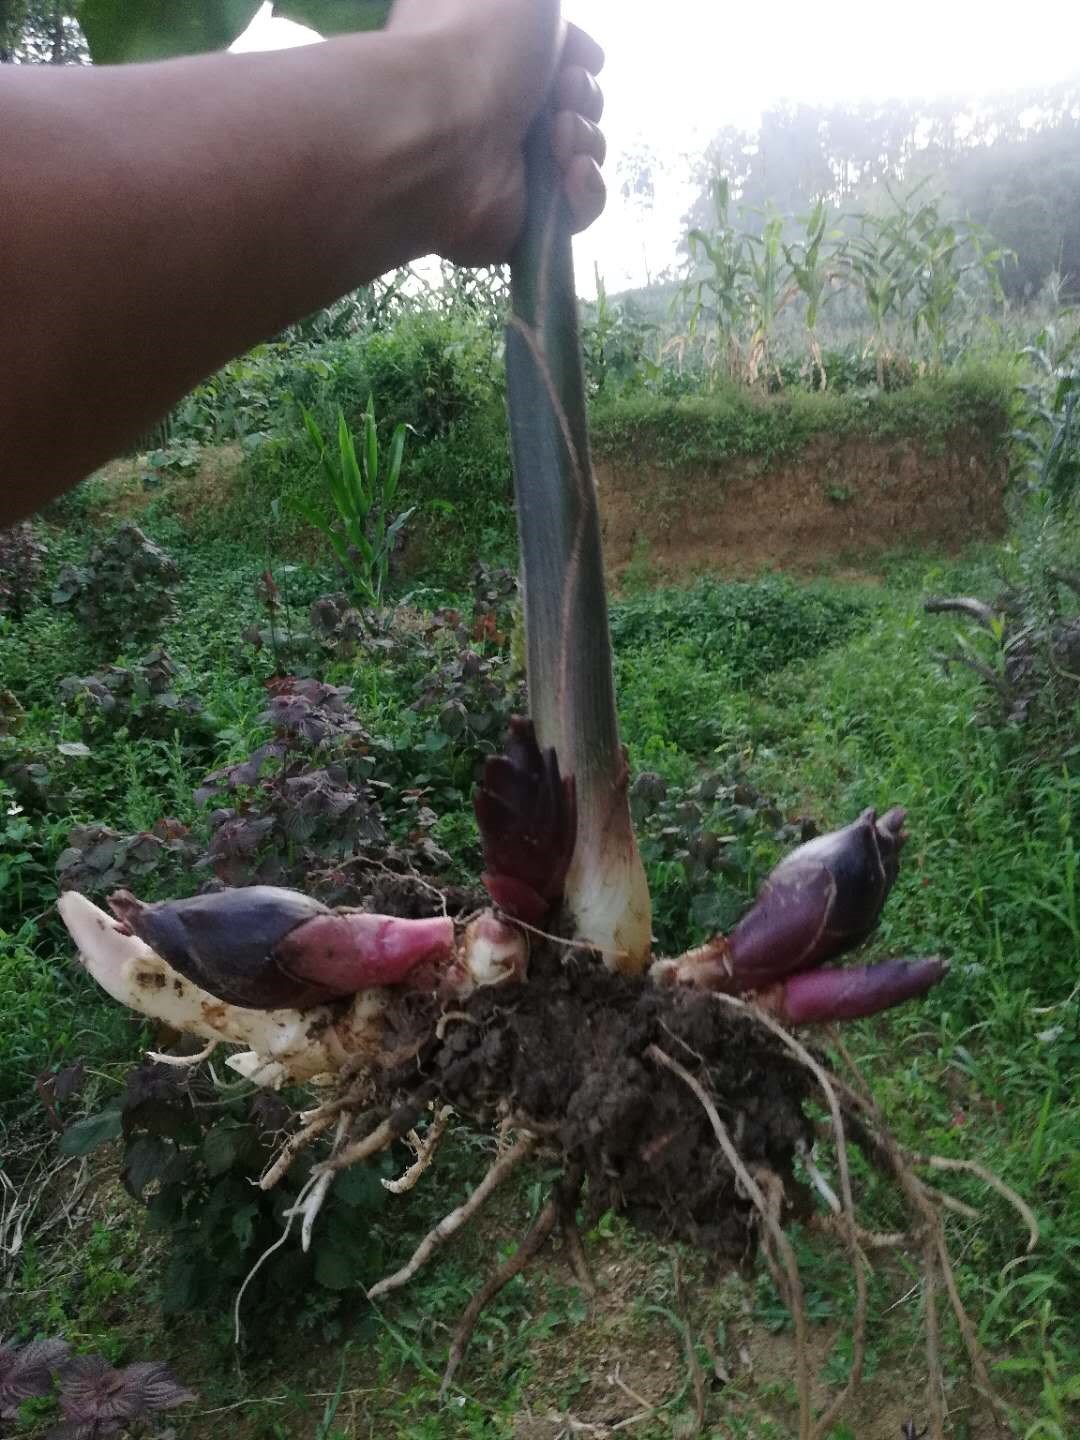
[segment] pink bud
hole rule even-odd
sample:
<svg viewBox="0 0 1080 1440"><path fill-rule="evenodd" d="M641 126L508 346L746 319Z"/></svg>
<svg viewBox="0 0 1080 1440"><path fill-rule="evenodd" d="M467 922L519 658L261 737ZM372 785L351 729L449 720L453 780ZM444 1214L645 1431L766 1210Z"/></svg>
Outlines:
<svg viewBox="0 0 1080 1440"><path fill-rule="evenodd" d="M281 967L290 974L340 996L376 986L397 985L408 979L418 968L441 968L450 963L454 953L454 924L449 917L406 919L357 912L317 916L291 931L276 947L275 956Z"/></svg>
<svg viewBox="0 0 1080 1440"><path fill-rule="evenodd" d="M776 1012L785 1023L799 1025L819 1022L851 1020L875 1014L926 993L944 977L948 967L940 957L932 957L915 961L891 960L867 967L817 970L795 976L759 995L759 1002Z"/></svg>

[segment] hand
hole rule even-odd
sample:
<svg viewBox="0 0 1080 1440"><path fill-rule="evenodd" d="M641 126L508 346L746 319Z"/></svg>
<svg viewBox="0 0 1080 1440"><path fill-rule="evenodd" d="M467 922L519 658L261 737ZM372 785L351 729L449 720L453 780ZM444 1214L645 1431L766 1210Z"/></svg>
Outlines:
<svg viewBox="0 0 1080 1440"><path fill-rule="evenodd" d="M603 65L603 50L579 28L561 22L559 0L397 0L387 29L392 33L430 39L432 64L439 67L439 83L451 85L449 105L460 108L466 145L450 176L440 208L440 253L462 264L482 264L506 261L523 222L525 211L525 170L523 148L526 132L546 100L553 106L553 144L575 230L584 229L600 216L607 198L601 170L607 146L599 126L604 100L595 78Z"/></svg>

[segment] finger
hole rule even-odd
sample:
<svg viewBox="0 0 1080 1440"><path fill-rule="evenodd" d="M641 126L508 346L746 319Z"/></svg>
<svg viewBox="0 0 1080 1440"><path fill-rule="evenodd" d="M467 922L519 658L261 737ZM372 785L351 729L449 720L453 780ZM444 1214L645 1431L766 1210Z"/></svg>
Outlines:
<svg viewBox="0 0 1080 1440"><path fill-rule="evenodd" d="M602 70L605 59L604 51L591 37L574 24L568 24L560 63L564 66L579 66L595 76Z"/></svg>
<svg viewBox="0 0 1080 1440"><path fill-rule="evenodd" d="M552 147L557 162L564 171L569 168L576 156L582 155L590 156L600 167L604 163L607 148L605 136L599 128L575 111L560 111L554 118L552 129Z"/></svg>
<svg viewBox="0 0 1080 1440"><path fill-rule="evenodd" d="M572 65L562 69L556 81L554 99L554 109L575 111L594 123L599 122L603 113L603 94L596 81L586 68Z"/></svg>
<svg viewBox="0 0 1080 1440"><path fill-rule="evenodd" d="M564 187L571 215L574 233L585 229L595 221L603 211L606 203L606 188L603 176L596 162L589 155L576 155L564 173Z"/></svg>

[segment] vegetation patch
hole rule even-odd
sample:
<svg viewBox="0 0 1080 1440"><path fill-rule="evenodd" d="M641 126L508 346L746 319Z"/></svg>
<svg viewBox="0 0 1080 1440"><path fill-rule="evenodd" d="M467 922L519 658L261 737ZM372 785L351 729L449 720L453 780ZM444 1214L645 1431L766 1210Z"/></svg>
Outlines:
<svg viewBox="0 0 1080 1440"><path fill-rule="evenodd" d="M622 397L618 402L596 406L592 418L592 439L599 460L622 467L698 471L720 466L733 459L756 458L764 467L794 455L814 437L857 437L883 441L907 439L939 451L949 441L978 439L989 453L1000 453L1006 443L1014 407L1012 374L1008 365L969 366L917 379L906 387L880 392L820 393L797 389L769 395L735 384L720 386L713 394L672 399L647 395Z"/></svg>

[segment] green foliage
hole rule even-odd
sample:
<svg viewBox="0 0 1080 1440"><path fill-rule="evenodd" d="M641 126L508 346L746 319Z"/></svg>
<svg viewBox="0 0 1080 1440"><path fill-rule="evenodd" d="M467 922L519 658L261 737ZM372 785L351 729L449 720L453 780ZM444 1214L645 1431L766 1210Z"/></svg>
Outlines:
<svg viewBox="0 0 1080 1440"><path fill-rule="evenodd" d="M168 0L77 0L77 13L96 64L110 64L158 59L226 48L247 28L259 6L259 0L186 0L180 5ZM277 0L274 13L307 25L325 34L379 28L385 23L389 0Z"/></svg>
<svg viewBox="0 0 1080 1440"><path fill-rule="evenodd" d="M390 561L390 576L422 572L426 581L462 584L472 568L479 547L485 554L510 556L515 538L497 326L492 327L497 292L489 286L476 293L457 285L445 308L397 313L392 329L381 321L346 340L287 339L259 347L200 385L172 414L173 444L239 442L243 451L220 495L187 521L183 485L162 485L158 509L182 507L185 523L194 523L200 542L244 534L251 544L311 554L313 532L296 524L306 511L328 524L326 479L317 451L301 421L301 406L311 412L333 458L340 411L353 430L366 428L366 408L370 394L379 395L380 448L393 444L393 430L405 423L410 430L408 488L417 511Z"/></svg>
<svg viewBox="0 0 1080 1440"><path fill-rule="evenodd" d="M750 336L745 375L749 383L753 384L769 372L773 332L779 311L793 297L784 267L783 217L767 211L760 234L747 235L747 283L746 298Z"/></svg>
<svg viewBox="0 0 1080 1440"><path fill-rule="evenodd" d="M86 56L85 40L76 19L80 0L6 0L0 7L0 63L63 64L83 62Z"/></svg>
<svg viewBox="0 0 1080 1440"><path fill-rule="evenodd" d="M1027 488L1037 502L1041 501L1060 511L1075 504L1080 490L1080 334L1061 336L1053 326L1041 332L1034 344L1023 352L1037 370L1034 381L1023 387L1024 412L1013 438L1018 442Z"/></svg>
<svg viewBox="0 0 1080 1440"><path fill-rule="evenodd" d="M157 640L176 612L174 593L180 574L174 561L133 522L125 521L106 539L92 549L84 566L64 566L57 579L52 596L54 605L71 607L94 646L111 657L129 647L140 647Z"/></svg>
<svg viewBox="0 0 1080 1440"><path fill-rule="evenodd" d="M385 467L380 464L380 448L373 403L369 396L358 459L354 440L341 410L338 415L337 455L333 457L313 416L304 408L301 413L306 431L319 458L336 514L334 521L326 522L315 507L299 499L294 502L303 517L326 537L360 604L380 607L389 571L390 558L399 535L416 508L392 513L400 479L406 432L403 422L395 426Z"/></svg>
<svg viewBox="0 0 1080 1440"><path fill-rule="evenodd" d="M147 1207L149 1225L167 1238L168 1259L159 1299L166 1315L203 1310L231 1302L256 1262L282 1235L286 1218L322 1154L310 1148L279 1186L264 1192L257 1185L294 1117L293 1110L273 1093L219 1089L203 1076L146 1061L128 1071L120 1097L101 1111L69 1126L61 1138L62 1152L83 1155L120 1136L123 1141L121 1180L128 1192ZM271 1321L283 1303L295 1308L298 1296L324 1294L333 1302L371 1282L381 1265L382 1241L373 1224L389 1199L379 1179L392 1173L393 1158L386 1156L342 1175L329 1192L309 1253L301 1252L298 1235L273 1250L245 1290L244 1321L249 1326ZM331 1302L327 1315L341 1307Z"/></svg>
<svg viewBox="0 0 1080 1440"><path fill-rule="evenodd" d="M690 226L707 226L712 213L712 179L724 174L748 211L771 202L786 213L803 213L822 195L842 212L856 212L874 204L886 184L909 186L923 176L932 176L948 198L950 214L968 214L992 233L998 243L1017 252L1018 262L1002 272L1002 283L1011 300L1033 299L1053 270L1070 277L1074 292L1080 272L1080 216L1075 75L1056 83L993 97L951 97L939 102L897 99L823 105L780 103L767 108L751 131L728 125L712 139L698 173L699 192L688 215Z"/></svg>
<svg viewBox="0 0 1080 1440"><path fill-rule="evenodd" d="M610 300L598 266L595 270L596 300L583 306L581 326L581 342L588 394L596 398L614 389L633 385L639 380L645 357L645 343L656 327L641 317L632 301L619 303Z"/></svg>
<svg viewBox="0 0 1080 1440"><path fill-rule="evenodd" d="M195 796L199 803L214 802L205 861L220 881L230 885L252 884L307 885L316 869L343 863L361 847L381 844L385 837L380 810L366 782L375 770L371 741L358 722L346 689L315 680L290 677L274 684L270 705L259 720L272 727L272 736L242 760L207 775Z"/></svg>
<svg viewBox="0 0 1080 1440"><path fill-rule="evenodd" d="M963 286L973 278L986 284L991 300L1001 302L1004 297L997 273L1011 256L1003 250L993 246L983 228L970 222L947 221L941 217L939 200L928 200L919 207L912 221L911 259L915 274L914 334L917 339L921 328L930 336L934 363L941 366Z"/></svg>
<svg viewBox="0 0 1080 1440"><path fill-rule="evenodd" d="M1076 363L1077 337L1062 340L1050 329L1025 354L1035 367L1035 380L1020 387L1020 420L1013 434L1017 476L1024 482L1015 504L1015 529L1002 588L990 604L966 597L928 599L926 610L964 617L947 650L936 652L947 672L958 665L976 674L983 683L985 702L978 710L979 720L1026 729L1029 744L1045 753L1071 755L1074 748L1076 708L1080 694L1080 616L1076 612L1080 589L1080 511L1080 367Z"/></svg>
<svg viewBox="0 0 1080 1440"><path fill-rule="evenodd" d="M734 762L725 773L708 773L688 784L668 784L660 774L644 771L637 775L631 790L631 810L643 858L650 877L654 931L661 954L676 953L715 934L728 932L745 910L775 853L812 837L818 830L810 820L787 821L775 804L749 784Z"/></svg>
<svg viewBox="0 0 1080 1440"><path fill-rule="evenodd" d="M41 576L45 549L30 522L21 522L0 531L0 615L8 614L17 620L26 611Z"/></svg>
<svg viewBox="0 0 1080 1440"><path fill-rule="evenodd" d="M0 906L5 918L0 924L0 994L3 998L5 1024L0 1035L0 1108L9 1119L34 1104L34 1081L49 1065L93 1048L96 1057L103 1054L110 1060L129 1052L131 1027L127 1016L107 1012L93 993L94 988L57 948L54 939L39 922L28 914L21 921L10 890L0 888ZM91 1043L85 1031L88 1005L94 1015L95 1035ZM0 849L0 878L6 857ZM5 841L0 815L0 845ZM16 929L5 928L14 919ZM55 897L55 883L49 889Z"/></svg>
<svg viewBox="0 0 1080 1440"><path fill-rule="evenodd" d="M212 50L224 50L247 27L258 8L258 0L188 0L180 6L167 0L86 0L80 0L79 17L95 64L106 64L151 60Z"/></svg>
<svg viewBox="0 0 1080 1440"><path fill-rule="evenodd" d="M188 828L175 820L163 818L146 831L124 836L110 827L94 824L75 826L67 835L67 845L56 858L57 880L61 889L75 889L86 894L108 894L119 888L132 889L143 892L152 878L164 893L190 888L189 872L200 857L200 849L191 836Z"/></svg>
<svg viewBox="0 0 1080 1440"><path fill-rule="evenodd" d="M922 379L897 392L810 395L803 390L762 397L737 386L719 387L712 395L669 400L646 395L627 396L595 410L592 423L594 449L599 458L618 464L693 469L745 455L759 458L764 465L791 454L817 435L910 438L938 448L953 434L979 434L990 447L1004 445L1012 413L1012 379L1007 367L972 365Z"/></svg>
<svg viewBox="0 0 1080 1440"><path fill-rule="evenodd" d="M825 387L827 376L817 335L818 320L836 276L840 253L836 243L840 237L840 232L829 228L830 216L824 201L819 198L806 216L799 217L804 227L804 236L792 245L784 245L784 254L793 281L805 301L805 323L813 364L817 367L821 388ZM832 242L832 248L826 248L826 241Z"/></svg>
<svg viewBox="0 0 1080 1440"><path fill-rule="evenodd" d="M754 582L721 583L703 580L690 589L662 590L614 605L611 618L613 640L621 657L643 647L665 652L680 650L680 659L704 656L715 670L723 669L727 683L746 688L797 660L806 660L848 638L864 610L860 602L830 588L801 586L778 576Z"/></svg>
<svg viewBox="0 0 1080 1440"><path fill-rule="evenodd" d="M765 582L661 592L613 606L621 715L634 769L663 777L660 795L636 795L661 939L671 949L732 920L807 813L827 828L870 804L908 804L912 837L879 942L882 955L939 949L953 960L950 980L921 1007L856 1029L849 1039L905 1144L979 1158L1034 1200L1045 1229L1037 1263L1000 1275L1017 1251L1010 1225L975 1184L959 1183L956 1194L992 1217L977 1226L951 1216L964 1293L983 1314L991 1352L1020 1366L1000 1376L1036 1416L1069 1406L1077 1312L1070 1285L1077 1229L1075 998L1080 791L1070 764L1045 764L1013 735L974 724L974 681L942 678L928 658L942 624L919 615L926 589L979 593L988 568L925 573L917 563L881 589ZM357 1288L404 1257L475 1179L479 1157L463 1156L387 1213L343 1206L332 1236L321 1216L312 1243L333 1242L321 1281L291 1242L269 1260L241 1313L269 1354L283 1305L305 1296L296 1324L264 1370L248 1363L240 1390L227 1365L229 1307L251 1262L282 1233L282 1218L249 1182L269 1151L245 1098L207 1089L197 1093L198 1140L132 1126L121 1153L133 1186L170 1151L182 1173L155 1235L169 1256L164 1277L139 1226L80 1242L77 1296L27 1255L18 1313L43 1317L60 1305L93 1337L125 1313L125 1339L159 1324L148 1296L202 1307L206 1325L170 1328L167 1356L183 1375L214 1376L213 1405L312 1388L296 1337L363 1335L354 1385L380 1433L429 1424L443 1344L493 1244L446 1255L382 1320L370 1317ZM477 761L494 743L501 721L447 735L438 719L449 702L500 709L509 667L512 596L504 577L484 575L454 620L402 611L399 626L368 639L332 680L348 680L364 732L379 739L372 777L389 781L384 822L403 845L427 805L439 816L429 831L471 875L478 865L467 802ZM24 931L8 895L1 896L0 993L11 1021L0 1049L0 1103L29 1096L35 1076L64 1053L115 1063L137 1043L124 1013L92 991L72 962L69 945L43 920ZM168 640L233 732L219 763L238 762L265 740L266 697L221 622L231 612L238 630L254 612L255 556L244 573L237 547L204 545L185 559L183 618ZM467 1414L476 1433L496 1433L551 1376L555 1346L579 1347L584 1306L543 1278L509 1290L478 1332ZM22 734L51 724L66 659L34 646L41 674L5 640L1 660L28 705ZM70 782L9 850L39 846L41 911L55 892L51 866L71 827L61 823ZM129 778L119 763L95 770L98 755L56 761L85 771L87 822L126 806ZM663 1292L662 1265L642 1241L600 1221L606 1264L632 1257L651 1295ZM842 1318L846 1283L807 1258L808 1293ZM888 1196L861 1178L869 1224L895 1225ZM151 821L172 803L171 781L144 770ZM317 574L293 574L296 605L317 594ZM187 754L181 777L189 795L206 766ZM40 606L18 624L35 636L49 636ZM528 1205L508 1200L507 1233L518 1233ZM500 663L474 679L466 651ZM153 1202L167 1181L147 1178L143 1198ZM97 1107L115 1111L119 1091L109 1085ZM916 1345L913 1330L896 1334L896 1353ZM148 897L161 892L154 874L138 883ZM117 739L140 767L146 752ZM268 656L249 662L267 679ZM348 1276L347 1290L323 1282Z"/></svg>
<svg viewBox="0 0 1080 1440"><path fill-rule="evenodd" d="M883 369L888 352L886 324L893 315L902 321L906 318L906 303L917 278L910 237L913 226L912 206L922 183L899 199L887 188L889 205L883 212L865 211L857 215L858 229L845 250L851 271L861 290L872 323L879 388L884 384Z"/></svg>
<svg viewBox="0 0 1080 1440"><path fill-rule="evenodd" d="M195 1401L196 1395L181 1385L163 1363L143 1362L115 1370L103 1355L72 1354L68 1341L61 1339L35 1339L21 1346L11 1342L0 1343L0 1418L11 1421L21 1414L29 1419L22 1407L27 1401L37 1419L56 1401L64 1421L47 1432L46 1440L74 1440L75 1436L95 1440L112 1435L141 1433L147 1416Z"/></svg>
<svg viewBox="0 0 1080 1440"><path fill-rule="evenodd" d="M89 739L110 727L121 725L132 735L166 738L182 730L197 738L208 738L211 732L202 703L192 690L191 677L175 663L166 650L157 648L127 666L109 665L87 676L68 676L60 681L59 696L66 709L80 719L84 738Z"/></svg>
<svg viewBox="0 0 1080 1440"><path fill-rule="evenodd" d="M300 406L308 408L322 429L336 423L339 410L351 426L362 425L370 395L379 395L382 423L391 427L407 422L417 445L450 436L458 426L491 407L501 385L492 316L483 295L448 299L443 307L411 308L391 281L387 293L369 303L363 296L346 297L351 317L342 336L334 335L333 317L323 312L273 342L259 346L235 360L193 390L174 411L170 421L173 442L219 443L238 439L253 447L268 436L291 436L301 432Z"/></svg>

